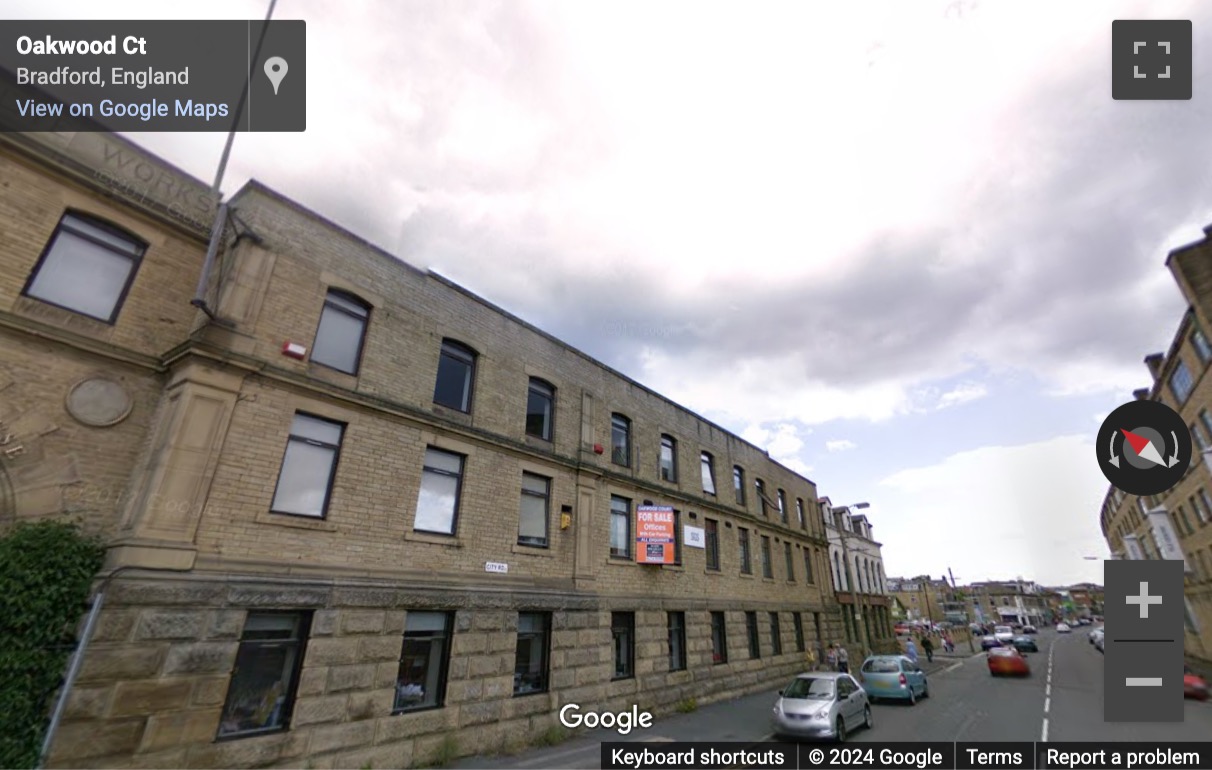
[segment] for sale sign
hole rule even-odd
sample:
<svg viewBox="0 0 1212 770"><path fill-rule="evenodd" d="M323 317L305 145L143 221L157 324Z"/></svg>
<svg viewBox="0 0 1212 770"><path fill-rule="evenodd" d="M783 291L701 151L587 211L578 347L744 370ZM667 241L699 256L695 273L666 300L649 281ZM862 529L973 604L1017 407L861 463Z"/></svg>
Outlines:
<svg viewBox="0 0 1212 770"><path fill-rule="evenodd" d="M637 506L636 519L636 559L638 563L651 564L673 564L675 560L676 537L673 508L666 506L642 506Z"/></svg>

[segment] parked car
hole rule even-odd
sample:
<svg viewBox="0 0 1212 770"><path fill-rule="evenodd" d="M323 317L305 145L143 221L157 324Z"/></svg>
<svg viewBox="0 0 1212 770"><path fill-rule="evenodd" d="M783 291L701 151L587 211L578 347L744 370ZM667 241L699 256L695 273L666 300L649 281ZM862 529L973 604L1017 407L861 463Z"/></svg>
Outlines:
<svg viewBox="0 0 1212 770"><path fill-rule="evenodd" d="M1038 629L1033 625L1028 624L1024 626L1022 630L1024 634L1038 634Z"/></svg>
<svg viewBox="0 0 1212 770"><path fill-rule="evenodd" d="M799 675L785 688L779 691L779 697L772 710L771 727L776 737L845 740L850 731L861 726L871 728L873 724L871 709L867 694L857 681L845 672L807 672Z"/></svg>
<svg viewBox="0 0 1212 770"><path fill-rule="evenodd" d="M910 705L915 705L918 698L929 697L927 677L921 667L906 656L896 655L880 655L867 658L860 667L859 676L860 682L870 701L874 702L882 698L887 699L904 700Z"/></svg>
<svg viewBox="0 0 1212 770"><path fill-rule="evenodd" d="M1185 667L1184 678L1184 694L1186 698L1202 701L1208 700L1209 694L1209 686L1206 680L1192 671L1189 667Z"/></svg>
<svg viewBox="0 0 1212 770"><path fill-rule="evenodd" d="M1012 647L999 647L990 650L987 660L991 676L1004 676L1008 675L1025 676L1030 676L1030 669L1026 659L1019 651Z"/></svg>
<svg viewBox="0 0 1212 770"><path fill-rule="evenodd" d="M991 649L1001 647L1002 643L995 637L990 635L982 637L981 642L981 647L982 651L987 651Z"/></svg>
<svg viewBox="0 0 1212 770"><path fill-rule="evenodd" d="M1056 625L1056 631L1059 633L1067 633L1071 632L1071 628L1067 623L1061 622Z"/></svg>
<svg viewBox="0 0 1212 770"><path fill-rule="evenodd" d="M1021 653L1032 652L1038 652L1039 650L1035 640L1029 636L1023 635L1014 637L1010 646Z"/></svg>
<svg viewBox="0 0 1212 770"><path fill-rule="evenodd" d="M1105 652L1104 648L1105 640L1105 634L1101 633L1096 637L1094 644L1095 648L1101 653Z"/></svg>
<svg viewBox="0 0 1212 770"><path fill-rule="evenodd" d="M1011 642L1015 634L1011 626L1005 625L997 625L994 630L994 637L1003 644L1007 644Z"/></svg>
<svg viewBox="0 0 1212 770"><path fill-rule="evenodd" d="M1088 634L1088 639L1091 644L1096 644L1098 637L1103 636L1105 632L1103 627L1098 627L1092 629Z"/></svg>

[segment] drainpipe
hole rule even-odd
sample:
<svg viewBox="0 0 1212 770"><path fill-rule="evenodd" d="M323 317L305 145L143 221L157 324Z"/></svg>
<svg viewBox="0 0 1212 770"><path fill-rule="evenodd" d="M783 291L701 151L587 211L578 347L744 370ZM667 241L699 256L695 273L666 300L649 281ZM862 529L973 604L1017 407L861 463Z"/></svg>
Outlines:
<svg viewBox="0 0 1212 770"><path fill-rule="evenodd" d="M226 225L228 216L228 207L226 203L221 203L218 208L206 255L194 297L190 304L200 309L212 320L216 320L216 315L208 305L205 298L214 264ZM251 72L234 111L232 128L228 135L211 190L216 199L222 198L220 188L236 133L251 86ZM252 59L253 63L258 61L260 53L277 0L270 0L265 20Z"/></svg>
<svg viewBox="0 0 1212 770"><path fill-rule="evenodd" d="M78 675L90 640L103 603L104 593L99 591L95 596L77 647L74 652L41 747L37 768L43 767L55 734L63 716L71 690Z"/></svg>

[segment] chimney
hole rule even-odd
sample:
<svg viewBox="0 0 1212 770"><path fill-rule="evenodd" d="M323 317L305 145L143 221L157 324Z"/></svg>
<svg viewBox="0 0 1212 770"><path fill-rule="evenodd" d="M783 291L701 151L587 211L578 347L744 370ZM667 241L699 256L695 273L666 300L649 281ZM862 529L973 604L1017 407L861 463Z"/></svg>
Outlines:
<svg viewBox="0 0 1212 770"><path fill-rule="evenodd" d="M1165 361L1165 357L1163 353L1156 353L1145 357L1144 361L1148 368L1152 377L1155 382L1159 379L1161 370Z"/></svg>
<svg viewBox="0 0 1212 770"><path fill-rule="evenodd" d="M1136 400L1145 400L1149 399L1150 389L1147 388L1138 389L1133 391L1133 395Z"/></svg>

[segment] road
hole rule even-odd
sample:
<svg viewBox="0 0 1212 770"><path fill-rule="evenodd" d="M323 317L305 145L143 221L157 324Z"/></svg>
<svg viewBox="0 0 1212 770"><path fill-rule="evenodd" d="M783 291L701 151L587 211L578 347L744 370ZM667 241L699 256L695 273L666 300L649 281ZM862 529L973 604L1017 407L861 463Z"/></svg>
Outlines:
<svg viewBox="0 0 1212 770"><path fill-rule="evenodd" d="M1184 723L1107 723L1103 721L1103 656L1088 642L1087 629L1079 627L1067 635L1046 628L1036 637L1041 651L1027 655L1033 674L1027 678L991 678L983 656L967 659L961 667L931 677L931 697L913 707L877 704L875 729L854 734L853 741L1039 741L1062 742L1160 741L1205 741L1212 732L1212 703L1186 701Z"/></svg>
<svg viewBox="0 0 1212 770"><path fill-rule="evenodd" d="M880 703L873 706L875 728L851 733L852 742L942 741L1047 741L1051 742L1204 741L1212 734L1212 703L1186 701L1184 723L1103 723L1103 656L1088 642L1087 629L1077 628L1068 635L1045 629L1036 637L1041 651L1027 655L1033 672L1029 678L992 678L983 654L960 659L930 676L930 697L913 706ZM694 713L660 719L650 729L623 736L598 729L559 746L532 751L513 757L473 757L454 763L453 768L515 768L519 770L550 768L600 768L600 741L758 741L770 738L767 718L777 693L769 692L705 707Z"/></svg>

